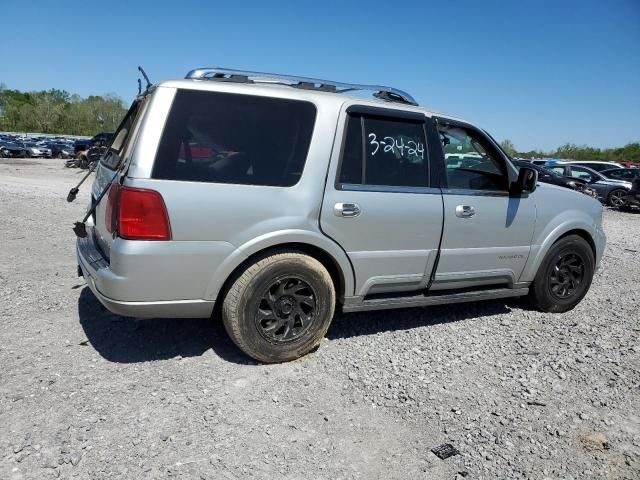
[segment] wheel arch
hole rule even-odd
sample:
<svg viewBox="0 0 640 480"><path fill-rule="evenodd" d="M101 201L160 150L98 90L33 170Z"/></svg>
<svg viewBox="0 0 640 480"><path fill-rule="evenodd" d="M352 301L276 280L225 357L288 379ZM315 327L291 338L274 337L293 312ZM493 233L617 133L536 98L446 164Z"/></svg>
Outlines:
<svg viewBox="0 0 640 480"><path fill-rule="evenodd" d="M532 250L530 254L529 259L520 278L520 282L532 282L534 279L540 266L551 247L560 240L570 235L577 235L586 240L590 246L594 255L596 262L602 252L598 252L595 236L594 226L588 223L576 220L571 222L565 222L557 226L544 236L544 241L539 245L532 245Z"/></svg>
<svg viewBox="0 0 640 480"><path fill-rule="evenodd" d="M353 295L354 283L353 269L347 255L339 246L320 234L309 232L300 232L296 234L289 232L276 235L270 235L266 238L259 238L235 251L216 272L207 289L207 298L215 299L216 305L220 305L225 293L235 278L258 258L273 251L284 250L295 250L310 256L322 263L329 273L333 281L336 292L336 297L340 303L345 296Z"/></svg>
<svg viewBox="0 0 640 480"><path fill-rule="evenodd" d="M585 240L590 246L595 260L597 253L595 242L592 236L585 229L581 228L575 228L577 229L570 230L564 233L554 241L552 245L556 244L559 241L566 237L571 235L575 235L579 236Z"/></svg>

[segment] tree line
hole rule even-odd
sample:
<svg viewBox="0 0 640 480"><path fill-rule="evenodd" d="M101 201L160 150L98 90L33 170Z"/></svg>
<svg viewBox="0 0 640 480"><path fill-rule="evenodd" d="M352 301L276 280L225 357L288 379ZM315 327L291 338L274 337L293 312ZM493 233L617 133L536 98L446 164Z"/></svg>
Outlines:
<svg viewBox="0 0 640 480"><path fill-rule="evenodd" d="M93 95L83 98L78 95L62 90L55 89L30 92L22 92L18 90L7 89L4 85L0 84L0 131L29 132L91 136L104 131L113 132L119 124L126 112L126 107L122 99L113 94L97 96Z"/></svg>
<svg viewBox="0 0 640 480"><path fill-rule="evenodd" d="M524 158L528 159L535 158L557 158L579 160L599 160L619 162L622 161L631 161L640 162L640 142L626 144L624 147L603 149L586 146L580 146L570 143L563 145L552 151L533 150L524 152L518 151L510 140L506 139L501 144L502 148L512 157Z"/></svg>

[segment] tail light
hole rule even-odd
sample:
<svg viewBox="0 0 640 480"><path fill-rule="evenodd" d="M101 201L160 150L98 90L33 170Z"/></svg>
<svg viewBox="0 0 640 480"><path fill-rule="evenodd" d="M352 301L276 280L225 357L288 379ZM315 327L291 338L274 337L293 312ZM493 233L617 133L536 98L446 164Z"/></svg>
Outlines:
<svg viewBox="0 0 640 480"><path fill-rule="evenodd" d="M154 190L128 187L117 184L113 184L110 188L106 210L105 220L108 232L116 232L119 237L131 240L171 240L171 233L169 219L164 201L160 193Z"/></svg>

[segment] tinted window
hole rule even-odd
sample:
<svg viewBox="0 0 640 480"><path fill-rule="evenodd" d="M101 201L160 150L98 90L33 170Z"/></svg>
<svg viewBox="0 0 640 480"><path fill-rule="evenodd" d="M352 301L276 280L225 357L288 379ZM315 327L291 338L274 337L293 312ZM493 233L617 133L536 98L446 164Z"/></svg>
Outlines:
<svg viewBox="0 0 640 480"><path fill-rule="evenodd" d="M454 153L460 160L451 161L447 160L446 165L447 178L449 188L458 189L485 190L494 190L503 191L508 189L508 179L504 163L486 139L473 130L453 125L439 124L438 128L446 158Z"/></svg>
<svg viewBox="0 0 640 480"><path fill-rule="evenodd" d="M608 171L604 174L607 176L614 179L626 180L630 180L636 177L636 172L633 171L635 170L616 170L614 171Z"/></svg>
<svg viewBox="0 0 640 480"><path fill-rule="evenodd" d="M176 95L163 134L156 157L153 173L153 178L222 183L280 186L291 186L297 183L302 174L315 121L315 106L307 102L243 95L185 90L180 90Z"/></svg>
<svg viewBox="0 0 640 480"><path fill-rule="evenodd" d="M347 124L347 133L345 141L339 177L340 183L380 186L427 187L429 182L424 123L417 121L375 116L350 115Z"/></svg>

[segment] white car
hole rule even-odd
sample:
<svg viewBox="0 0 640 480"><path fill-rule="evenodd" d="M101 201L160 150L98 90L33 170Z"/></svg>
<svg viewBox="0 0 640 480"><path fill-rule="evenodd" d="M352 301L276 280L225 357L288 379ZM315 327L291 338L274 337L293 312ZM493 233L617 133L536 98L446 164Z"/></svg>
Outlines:
<svg viewBox="0 0 640 480"><path fill-rule="evenodd" d="M599 161L568 161L567 164L579 165L580 166L587 167L598 172L609 169L614 168L624 168L624 166L620 164L615 162Z"/></svg>

